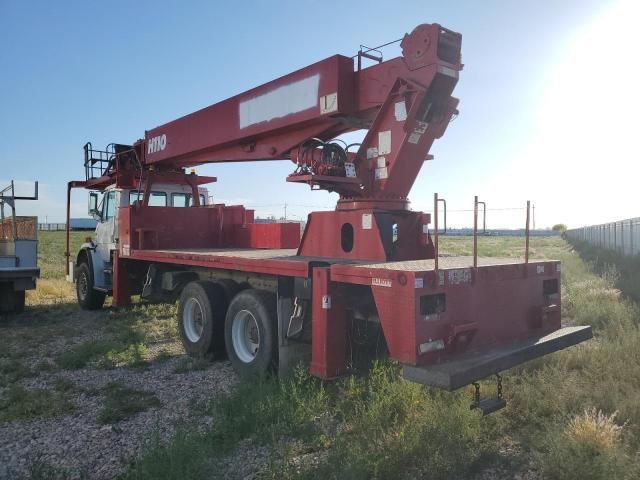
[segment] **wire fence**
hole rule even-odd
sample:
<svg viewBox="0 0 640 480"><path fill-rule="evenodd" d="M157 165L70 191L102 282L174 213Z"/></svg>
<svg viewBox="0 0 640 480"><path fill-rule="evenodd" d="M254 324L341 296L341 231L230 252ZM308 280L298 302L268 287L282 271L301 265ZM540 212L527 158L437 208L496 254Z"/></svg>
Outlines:
<svg viewBox="0 0 640 480"><path fill-rule="evenodd" d="M592 245L618 252L624 255L635 255L640 254L640 217L620 221L568 230L565 235L571 240L584 241Z"/></svg>
<svg viewBox="0 0 640 480"><path fill-rule="evenodd" d="M478 232L494 235L525 236L526 206L491 206L481 202L478 213ZM309 211L329 211L335 209L335 204L327 205L311 205L291 203L276 204L249 204L244 206L255 210L257 218L263 221L271 220L276 221L297 221L306 222ZM463 205L445 207L444 205L439 205L439 230L442 234L459 235L468 235L472 234L474 215L473 203L465 209ZM546 225L536 224L536 206L532 205L531 211L530 224L531 235L544 236L559 235L559 232L553 231ZM433 208L424 208L426 205L417 205L415 209L431 215L433 220Z"/></svg>
<svg viewBox="0 0 640 480"><path fill-rule="evenodd" d="M65 230L67 224L63 223L38 223L38 230L43 231L58 231Z"/></svg>

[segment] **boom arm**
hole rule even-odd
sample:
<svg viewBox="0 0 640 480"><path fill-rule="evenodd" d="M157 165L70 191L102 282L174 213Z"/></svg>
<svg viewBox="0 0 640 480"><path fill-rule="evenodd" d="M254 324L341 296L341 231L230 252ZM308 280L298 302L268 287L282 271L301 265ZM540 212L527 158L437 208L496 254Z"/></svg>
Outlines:
<svg viewBox="0 0 640 480"><path fill-rule="evenodd" d="M287 179L340 193L344 202L386 202L406 209L406 198L435 138L440 138L456 109L458 100L451 96L461 70L460 55L461 36L436 24L423 24L404 36L401 44L403 56L355 72L352 58L336 55L221 102L150 130L135 146L143 165L169 169L220 162L292 159L298 169ZM357 152L350 152L335 143L325 143L337 135L362 128L370 129Z"/></svg>

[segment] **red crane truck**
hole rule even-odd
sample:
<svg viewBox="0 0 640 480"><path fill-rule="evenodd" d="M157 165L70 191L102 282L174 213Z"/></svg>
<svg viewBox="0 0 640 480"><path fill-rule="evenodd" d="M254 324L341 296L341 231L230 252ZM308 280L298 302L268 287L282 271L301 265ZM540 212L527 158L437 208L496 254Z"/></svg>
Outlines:
<svg viewBox="0 0 640 480"><path fill-rule="evenodd" d="M434 140L441 137L457 110L458 100L451 95L461 72L461 35L435 24L422 24L401 39L402 56L385 61L373 50L360 50L354 58L336 55L151 130L131 145L112 144L102 151L85 144L85 180L68 183L68 207L72 187L90 188L90 210L99 221L95 241L87 242L72 259L67 242L67 273L74 273L79 304L86 309L100 309L109 294L114 307L127 307L133 294L152 301L178 302L178 325L185 351L194 355L226 355L239 373L285 372L294 364L308 361L310 373L325 380L347 373L360 358L383 351L402 365L406 379L452 390L496 373L501 392L499 372L533 358L585 341L592 336L590 327L561 327L559 262L493 258L463 257L439 257L437 250L437 216L410 210L408 195ZM189 173L188 168L207 163L285 160L289 158L296 166L286 181L340 194L335 210L310 213L301 239L298 223L254 224L254 212L242 206L212 203L203 187L217 179ZM341 134L361 129L369 130L361 144L344 145L334 139ZM475 405L487 413L504 405L501 396L480 401L477 383ZM373 59L373 64L363 69L362 58Z"/></svg>

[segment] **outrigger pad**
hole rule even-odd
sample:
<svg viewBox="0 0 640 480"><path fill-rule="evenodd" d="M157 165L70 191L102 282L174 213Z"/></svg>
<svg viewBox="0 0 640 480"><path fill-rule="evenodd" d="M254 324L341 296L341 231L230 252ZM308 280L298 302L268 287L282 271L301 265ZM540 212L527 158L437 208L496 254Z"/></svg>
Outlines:
<svg viewBox="0 0 640 480"><path fill-rule="evenodd" d="M575 326L563 328L541 337L533 338L504 346L495 347L487 351L470 353L454 356L448 361L438 364L426 366L419 366L403 365L403 377L411 381L452 391L484 378L528 361L580 343L593 337L591 326Z"/></svg>
<svg viewBox="0 0 640 480"><path fill-rule="evenodd" d="M482 412L483 415L488 415L506 407L506 400L502 398L494 397L483 399L476 403L471 405L471 409L477 409Z"/></svg>

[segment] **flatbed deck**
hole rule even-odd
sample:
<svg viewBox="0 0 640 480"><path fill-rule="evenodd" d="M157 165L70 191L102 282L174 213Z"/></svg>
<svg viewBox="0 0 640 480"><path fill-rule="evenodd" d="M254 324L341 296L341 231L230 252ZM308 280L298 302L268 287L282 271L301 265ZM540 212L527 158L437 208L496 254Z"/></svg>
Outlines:
<svg viewBox="0 0 640 480"><path fill-rule="evenodd" d="M387 262L320 257L298 256L296 249L251 249L219 248L201 249L161 249L133 250L127 258L150 261L184 264L188 265L262 273L307 277L309 273L309 265L321 262L332 265L336 265L338 269L351 268L374 270L387 270L411 272L426 272L435 270L435 263L433 259ZM438 269L447 270L473 267L473 256L441 256L438 260ZM522 259L511 257L478 257L477 262L478 267L485 267L505 265L516 265L525 263ZM530 260L530 263L550 262L548 260Z"/></svg>
<svg viewBox="0 0 640 480"><path fill-rule="evenodd" d="M403 271L431 271L435 270L435 259L426 259L424 260L419 260L388 262L360 262L353 265L354 267ZM466 268L473 267L473 256L440 256L438 259L438 269L443 270ZM483 267L505 265L525 264L524 259L513 257L478 257L477 262L478 267ZM550 261L549 260L529 260L529 263L538 263Z"/></svg>

